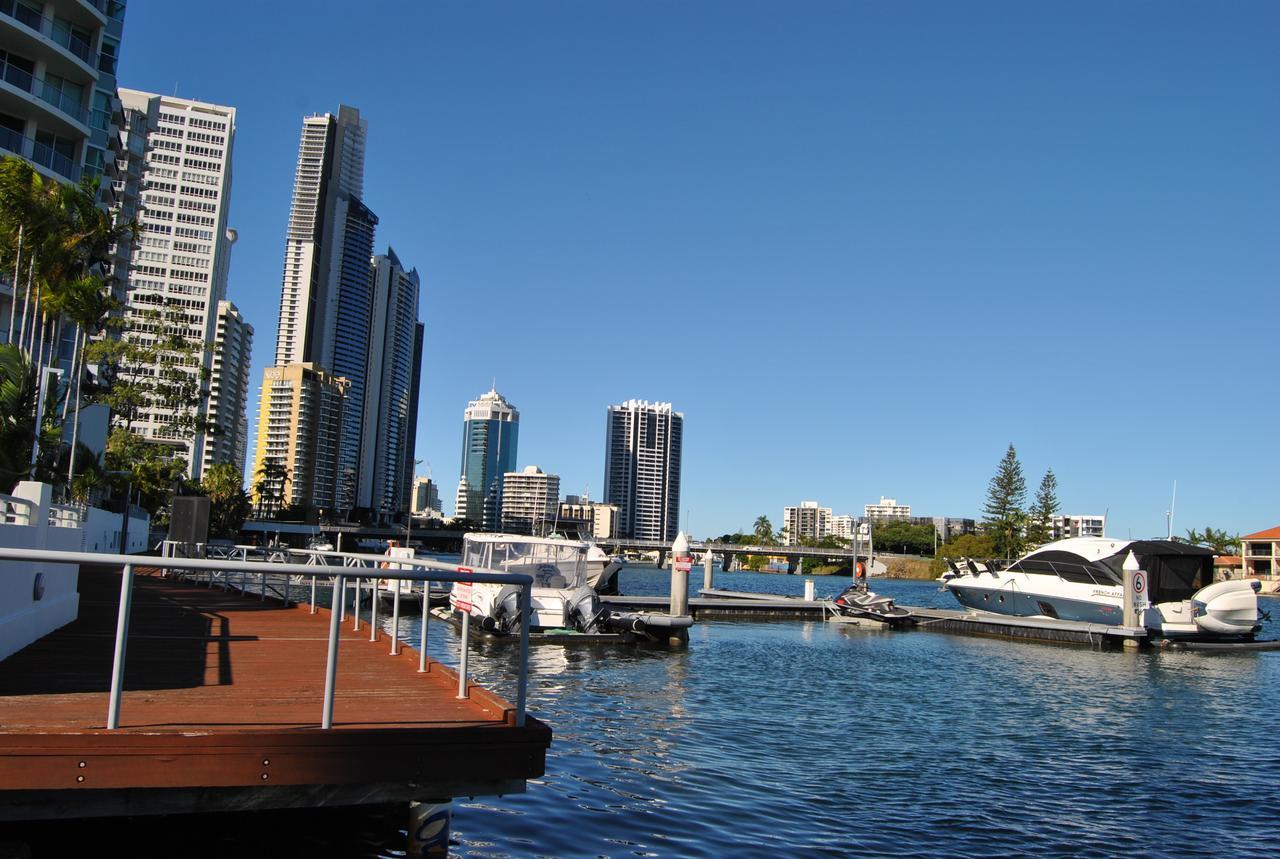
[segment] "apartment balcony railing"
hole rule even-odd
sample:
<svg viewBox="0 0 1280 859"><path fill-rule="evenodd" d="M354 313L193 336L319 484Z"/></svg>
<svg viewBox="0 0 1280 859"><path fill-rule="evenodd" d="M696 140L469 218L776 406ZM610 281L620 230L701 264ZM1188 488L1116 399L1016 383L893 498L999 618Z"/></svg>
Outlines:
<svg viewBox="0 0 1280 859"><path fill-rule="evenodd" d="M0 127L0 148L27 159L47 168L73 182L78 182L81 175L81 167L70 159L45 144L19 134L11 129Z"/></svg>
<svg viewBox="0 0 1280 859"><path fill-rule="evenodd" d="M35 95L71 118L84 125L88 124L88 110L82 106L79 99L43 79L37 78L28 72L6 61L0 61L0 77L7 83L25 92Z"/></svg>
<svg viewBox="0 0 1280 859"><path fill-rule="evenodd" d="M38 34L45 36L64 48L90 66L94 66L94 51L88 43L71 32L69 28L55 20L47 18L37 11L15 0L0 0L0 13L13 18Z"/></svg>

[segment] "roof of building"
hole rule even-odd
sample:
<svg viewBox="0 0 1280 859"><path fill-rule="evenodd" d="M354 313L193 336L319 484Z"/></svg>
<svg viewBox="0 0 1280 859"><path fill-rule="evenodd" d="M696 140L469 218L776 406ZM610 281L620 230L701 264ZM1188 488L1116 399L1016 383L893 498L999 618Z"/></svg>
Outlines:
<svg viewBox="0 0 1280 859"><path fill-rule="evenodd" d="M1280 539L1280 526L1276 526L1253 534L1242 536L1240 540L1257 540Z"/></svg>
<svg viewBox="0 0 1280 859"><path fill-rule="evenodd" d="M1214 561L1214 566L1225 567L1239 567L1243 565L1243 559L1239 556L1226 555L1216 557Z"/></svg>

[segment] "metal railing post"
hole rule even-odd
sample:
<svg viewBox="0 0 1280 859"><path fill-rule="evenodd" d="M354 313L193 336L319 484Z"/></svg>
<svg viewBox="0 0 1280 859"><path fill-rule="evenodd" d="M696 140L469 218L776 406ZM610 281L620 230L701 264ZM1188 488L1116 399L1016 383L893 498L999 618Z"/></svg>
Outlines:
<svg viewBox="0 0 1280 859"><path fill-rule="evenodd" d="M395 590L393 598L393 612L391 637L392 635L390 655L399 655L399 631L401 588L401 580L396 580L395 585Z"/></svg>
<svg viewBox="0 0 1280 859"><path fill-rule="evenodd" d="M338 653L340 622L336 612L331 611L325 685L322 716L322 729L328 729L332 727ZM340 575L338 585L345 586L345 580Z"/></svg>
<svg viewBox="0 0 1280 859"><path fill-rule="evenodd" d="M424 586L420 632L419 665L418 671L423 674L427 669L427 651L429 612L428 585L424 581Z"/></svg>
<svg viewBox="0 0 1280 859"><path fill-rule="evenodd" d="M123 566L113 662L107 721L107 729L112 730L118 729L125 664L127 639L132 598L133 568L130 563Z"/></svg>
<svg viewBox="0 0 1280 859"><path fill-rule="evenodd" d="M266 591L266 573L264 570L260 575L260 601L265 601Z"/></svg>
<svg viewBox="0 0 1280 859"><path fill-rule="evenodd" d="M355 594L354 592L353 624L352 629L357 632L360 628L360 613L362 597L362 593L361 578L357 575L354 582Z"/></svg>
<svg viewBox="0 0 1280 859"><path fill-rule="evenodd" d="M317 589L317 577L313 574L311 577L310 613L314 615L317 611L316 599Z"/></svg>
<svg viewBox="0 0 1280 859"><path fill-rule="evenodd" d="M470 612L463 612L461 640L461 652L460 665L458 677L459 681L457 699L464 699L468 697L466 688L468 669Z"/></svg>
<svg viewBox="0 0 1280 859"><path fill-rule="evenodd" d="M376 641L378 612L379 604L379 579L375 577L371 581L372 585L371 594L371 610L370 633L370 642Z"/></svg>
<svg viewBox="0 0 1280 859"><path fill-rule="evenodd" d="M518 675L516 710L516 727L524 727L525 720L528 680L529 650L529 636L531 609L531 585L527 585L521 588L520 597L521 625L520 634L520 659Z"/></svg>
<svg viewBox="0 0 1280 859"><path fill-rule="evenodd" d="M346 617L345 595L345 579L340 593L336 575L333 579L332 590L333 596L331 599L337 599L340 605L339 612L341 621L345 621Z"/></svg>

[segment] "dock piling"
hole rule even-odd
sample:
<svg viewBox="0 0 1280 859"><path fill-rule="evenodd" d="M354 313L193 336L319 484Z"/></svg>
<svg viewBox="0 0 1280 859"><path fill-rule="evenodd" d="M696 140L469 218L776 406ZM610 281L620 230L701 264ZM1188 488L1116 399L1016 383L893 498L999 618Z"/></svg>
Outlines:
<svg viewBox="0 0 1280 859"><path fill-rule="evenodd" d="M704 555L704 575L703 588L709 590L714 588L713 563L713 556L709 548Z"/></svg>
<svg viewBox="0 0 1280 859"><path fill-rule="evenodd" d="M332 727L337 664L340 621L338 612L331 609L325 684L322 717L322 729L328 729ZM334 594L345 593L345 577L338 575L334 585Z"/></svg>

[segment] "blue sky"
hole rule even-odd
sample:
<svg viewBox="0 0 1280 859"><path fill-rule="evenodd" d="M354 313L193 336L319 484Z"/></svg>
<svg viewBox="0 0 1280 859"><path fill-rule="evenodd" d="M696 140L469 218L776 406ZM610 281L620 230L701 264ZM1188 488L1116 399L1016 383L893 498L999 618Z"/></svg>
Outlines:
<svg viewBox="0 0 1280 859"><path fill-rule="evenodd" d="M987 483L1010 441L1016 446L1032 489L1052 466L1067 513L1109 513L1114 536L1163 534L1173 481L1179 482L1175 531L1208 525L1244 533L1278 524L1280 301L1280 5L1269 2L613 2L227 3L212 15L183 3L132 0L126 20L120 84L237 107L231 222L239 231L229 291L256 329L253 397L273 353L284 238L301 117L351 103L369 119L366 201L381 218L377 239L422 274L426 348L417 449L451 500L460 464L463 408L492 381L521 411L519 463L561 474L562 492L602 491L605 406L631 398L670 401L686 415L683 508L696 535L735 530L807 498L850 514L888 494L923 515L979 516Z"/></svg>

